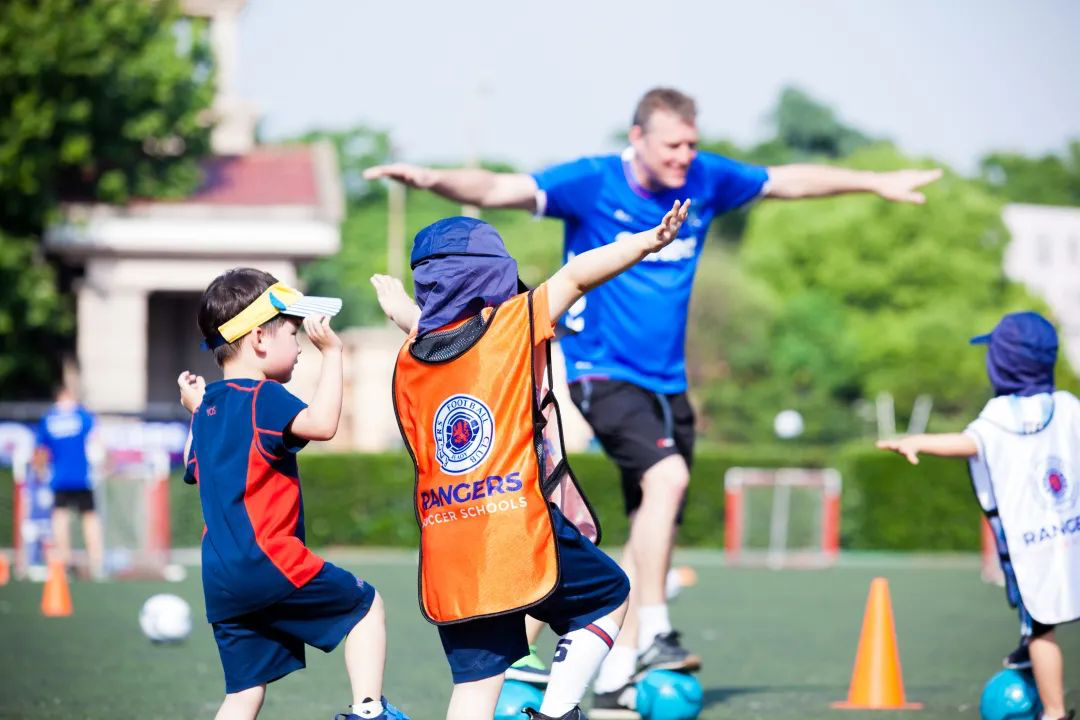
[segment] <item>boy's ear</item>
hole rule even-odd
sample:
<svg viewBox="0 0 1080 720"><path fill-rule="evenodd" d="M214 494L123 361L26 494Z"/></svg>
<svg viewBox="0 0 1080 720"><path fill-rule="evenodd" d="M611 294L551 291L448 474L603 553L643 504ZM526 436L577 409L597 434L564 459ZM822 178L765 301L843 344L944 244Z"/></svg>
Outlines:
<svg viewBox="0 0 1080 720"><path fill-rule="evenodd" d="M245 341L251 344L252 348L257 353L261 353L266 351L267 334L266 329L262 326L257 326L245 337Z"/></svg>

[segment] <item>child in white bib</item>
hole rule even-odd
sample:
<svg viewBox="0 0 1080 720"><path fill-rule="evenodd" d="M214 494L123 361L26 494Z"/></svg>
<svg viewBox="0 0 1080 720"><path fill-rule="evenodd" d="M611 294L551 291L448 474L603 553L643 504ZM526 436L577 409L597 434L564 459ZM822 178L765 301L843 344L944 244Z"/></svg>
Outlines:
<svg viewBox="0 0 1080 720"><path fill-rule="evenodd" d="M1043 720L1071 719L1064 706L1063 658L1054 633L1055 625L1080 619L1080 401L1068 392L1054 390L1054 369L1058 348L1057 334L1051 324L1035 312L1007 314L989 334L974 338L971 343L988 345L987 370L995 395L962 433L925 434L878 442L877 447L904 455L912 464L918 464L918 453L967 458L977 498L995 533L1010 604L1018 608L1021 622L1021 646L1006 658L1006 667L1031 667L1043 706Z"/></svg>

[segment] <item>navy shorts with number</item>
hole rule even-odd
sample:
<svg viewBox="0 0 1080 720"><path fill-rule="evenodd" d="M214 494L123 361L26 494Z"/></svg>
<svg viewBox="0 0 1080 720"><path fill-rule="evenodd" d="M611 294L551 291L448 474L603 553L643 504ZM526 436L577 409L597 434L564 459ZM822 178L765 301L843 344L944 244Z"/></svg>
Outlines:
<svg viewBox="0 0 1080 720"><path fill-rule="evenodd" d="M582 628L617 609L629 594L630 585L627 576L615 562L583 535L556 509L552 513L559 554L561 574L555 591L543 602L528 609L527 614L548 624L559 636ZM505 615L440 626L439 633L451 670L454 683L470 682L501 674L515 662L529 653L525 624L525 611Z"/></svg>
<svg viewBox="0 0 1080 720"><path fill-rule="evenodd" d="M629 382L610 380L583 379L570 385L571 398L586 419L604 450L620 469L626 514L634 512L642 502L641 480L646 470L665 458L674 455L681 455L689 468L692 464L695 419L693 410L685 393L667 395L654 393Z"/></svg>
<svg viewBox="0 0 1080 720"><path fill-rule="evenodd" d="M333 650L368 612L375 598L375 588L328 561L313 579L282 600L259 610L212 624L225 676L227 694L237 692L279 679L292 672L305 667L305 643L326 652Z"/></svg>

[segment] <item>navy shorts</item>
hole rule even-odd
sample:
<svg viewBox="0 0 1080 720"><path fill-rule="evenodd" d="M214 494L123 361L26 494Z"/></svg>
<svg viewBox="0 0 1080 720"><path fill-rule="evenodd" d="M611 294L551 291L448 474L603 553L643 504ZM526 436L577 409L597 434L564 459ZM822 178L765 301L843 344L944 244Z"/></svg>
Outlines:
<svg viewBox="0 0 1080 720"><path fill-rule="evenodd" d="M368 612L375 598L375 588L328 561L314 578L282 600L259 610L212 624L225 676L226 693L233 693L271 682L305 666L305 643L326 652L333 650Z"/></svg>
<svg viewBox="0 0 1080 720"><path fill-rule="evenodd" d="M592 379L583 379L570 385L571 399L587 421L604 450L620 469L625 510L629 516L640 507L642 499L641 481L645 471L673 454L682 456L688 468L692 466L695 431L695 415L686 393L658 394L627 381Z"/></svg>
<svg viewBox="0 0 1080 720"><path fill-rule="evenodd" d="M630 586L627 576L615 562L578 531L557 509L552 512L559 554L561 574L555 591L541 603L528 609L527 614L550 625L559 636L582 628L617 609L628 597ZM529 653L524 611L438 627L440 638L450 666L454 683L471 682L501 674L515 662Z"/></svg>
<svg viewBox="0 0 1080 720"><path fill-rule="evenodd" d="M68 508L83 513L88 513L95 510L95 505L94 496L92 490L87 489L85 490L60 490L54 491L53 498L53 508Z"/></svg>

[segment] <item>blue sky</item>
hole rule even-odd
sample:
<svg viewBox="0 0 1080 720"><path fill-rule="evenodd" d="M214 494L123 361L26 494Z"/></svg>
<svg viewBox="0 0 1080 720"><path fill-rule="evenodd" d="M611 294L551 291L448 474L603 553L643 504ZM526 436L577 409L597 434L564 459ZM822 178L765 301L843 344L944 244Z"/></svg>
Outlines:
<svg viewBox="0 0 1080 720"><path fill-rule="evenodd" d="M667 4L634 0L551 0L541 3L483 0L436 2L345 0L250 0L241 19L239 91L261 109L264 135L272 140L318 127L346 127L359 122L390 130L403 160L460 162L472 155L509 161L524 169L614 148L611 135L626 127L636 99L652 85L671 84L697 97L704 134L749 143L768 134L767 115L783 85L793 83L837 108L843 118L870 133L890 137L911 153L932 155L969 172L981 154L994 148L1036 152L1062 149L1067 138L1080 136L1080 3L1069 0L841 0L678 3L679 11Z"/></svg>

